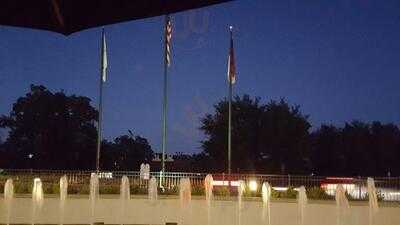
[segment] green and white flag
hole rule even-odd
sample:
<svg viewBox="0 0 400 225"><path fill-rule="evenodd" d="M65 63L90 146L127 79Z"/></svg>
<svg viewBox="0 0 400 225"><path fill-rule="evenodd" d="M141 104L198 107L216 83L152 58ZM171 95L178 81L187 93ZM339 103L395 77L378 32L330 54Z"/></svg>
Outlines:
<svg viewBox="0 0 400 225"><path fill-rule="evenodd" d="M105 32L103 28L102 37L102 47L101 64L101 74L102 82L106 82L108 62L107 61L107 50L106 43Z"/></svg>

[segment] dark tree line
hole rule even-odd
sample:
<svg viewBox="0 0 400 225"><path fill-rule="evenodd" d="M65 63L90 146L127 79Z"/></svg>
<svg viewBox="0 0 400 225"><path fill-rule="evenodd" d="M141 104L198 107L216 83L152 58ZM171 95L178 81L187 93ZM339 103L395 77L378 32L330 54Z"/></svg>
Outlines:
<svg viewBox="0 0 400 225"><path fill-rule="evenodd" d="M91 169L95 168L98 111L90 105L91 100L86 97L72 95L68 96L61 91L53 93L43 86L31 85L30 92L15 102L9 115L0 117L0 128L6 128L10 131L7 138L0 148L0 168L63 169ZM101 164L106 168L112 168L136 170L139 160L152 157L153 152L146 139L139 136L128 136L124 135L115 139L114 142L103 141L102 146L104 152L101 158Z"/></svg>
<svg viewBox="0 0 400 225"><path fill-rule="evenodd" d="M121 170L125 171L132 170L140 170L140 163L150 163L153 158L153 151L151 147L146 139L140 136L135 136L132 134L128 135L123 135L115 138L114 142L110 142L105 140L102 144L102 153L101 168L107 170Z"/></svg>
<svg viewBox="0 0 400 225"><path fill-rule="evenodd" d="M356 121L346 123L341 127L324 124L312 131L308 116L302 113L299 106L290 104L284 100L262 103L259 99L245 95L241 97L235 97L232 106L232 167L234 172L278 174L305 174L355 176L400 176L400 170L400 132L399 127L391 123L385 124L378 122L367 123ZM0 141L0 168L65 169L93 169L95 165L98 111L90 105L91 99L81 96L67 95L63 92L52 92L43 86L32 85L30 91L15 102L9 115L0 117L0 128L5 128L9 133L7 137ZM225 172L227 167L228 101L222 100L214 106L215 111L202 117L200 129L207 135L201 143L202 152L193 155L178 153L173 156L175 161L170 168L175 171L206 172ZM107 170L138 170L142 162L152 163L154 152L146 139L129 131L127 135L119 136L112 141L102 140L101 168Z"/></svg>
<svg viewBox="0 0 400 225"><path fill-rule="evenodd" d="M365 123L358 121L354 121L339 128L331 125L321 125L321 127L310 135L312 148L310 156L313 163L313 170L320 174L351 175L358 176L356 175L394 176L400 176L400 165L398 161L400 158L400 130L395 124L383 124L379 122Z"/></svg>
<svg viewBox="0 0 400 225"><path fill-rule="evenodd" d="M236 97L232 104L232 169L237 172L265 173L274 174L279 173L302 174L333 175L362 176L400 176L400 170L400 132L399 127L391 123L385 124L378 122L366 123L358 121L347 123L342 127L337 127L333 125L322 125L314 131L310 131L311 126L306 115L301 114L299 106L291 106L284 100L274 101L264 104L260 103L260 99L245 95L241 97ZM200 128L206 135L206 139L202 143L202 147L216 171L226 171L227 165L227 148L228 102L224 100L215 105L215 112L204 117Z"/></svg>
<svg viewBox="0 0 400 225"><path fill-rule="evenodd" d="M306 173L308 164L309 138L309 129L311 126L308 121L308 117L301 113L298 106L292 107L286 102L282 100L278 102L272 101L266 104L261 104L259 98L252 99L249 95L244 95L242 98L236 97L232 103L232 167L234 172L249 172L254 173L258 172L267 173ZM210 156L214 163L214 168L220 171L224 171L227 166L227 150L228 110L228 102L224 100L215 105L215 113L206 115L202 120L202 125L200 129L206 134L207 138L201 143L205 153Z"/></svg>

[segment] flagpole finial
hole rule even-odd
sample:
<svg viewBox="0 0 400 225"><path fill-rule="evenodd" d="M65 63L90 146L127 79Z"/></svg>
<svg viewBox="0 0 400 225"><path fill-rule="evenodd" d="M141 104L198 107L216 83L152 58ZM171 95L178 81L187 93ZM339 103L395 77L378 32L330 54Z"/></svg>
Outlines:
<svg viewBox="0 0 400 225"><path fill-rule="evenodd" d="M103 39L105 36L105 29L106 28L102 27L102 33L101 31L102 37Z"/></svg>

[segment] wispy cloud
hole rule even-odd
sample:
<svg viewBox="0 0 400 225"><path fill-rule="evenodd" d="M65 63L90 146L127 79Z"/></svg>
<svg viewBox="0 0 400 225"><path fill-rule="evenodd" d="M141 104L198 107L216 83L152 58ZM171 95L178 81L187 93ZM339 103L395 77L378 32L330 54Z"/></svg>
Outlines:
<svg viewBox="0 0 400 225"><path fill-rule="evenodd" d="M177 141L183 142L187 145L192 146L197 144L201 139L203 133L199 130L200 122L200 118L207 113L207 105L205 100L197 93L192 99L189 104L188 104L183 107L184 115L181 119L172 124L172 130L173 134Z"/></svg>

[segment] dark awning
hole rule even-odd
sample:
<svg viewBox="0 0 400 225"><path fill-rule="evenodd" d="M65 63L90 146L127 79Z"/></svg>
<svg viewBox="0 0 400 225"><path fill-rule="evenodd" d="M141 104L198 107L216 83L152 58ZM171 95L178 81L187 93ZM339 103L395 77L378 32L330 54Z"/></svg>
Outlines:
<svg viewBox="0 0 400 225"><path fill-rule="evenodd" d="M0 25L4 25L22 27L46 30L57 32L66 35L86 29L104 25L114 24L114 23L151 17L197 8L229 1L232 0L2 0L0 10Z"/></svg>

